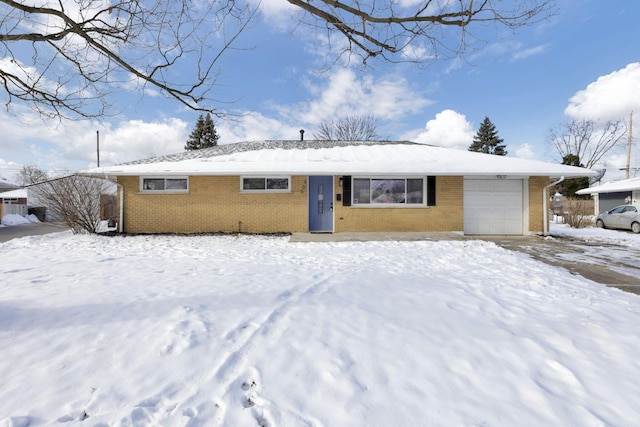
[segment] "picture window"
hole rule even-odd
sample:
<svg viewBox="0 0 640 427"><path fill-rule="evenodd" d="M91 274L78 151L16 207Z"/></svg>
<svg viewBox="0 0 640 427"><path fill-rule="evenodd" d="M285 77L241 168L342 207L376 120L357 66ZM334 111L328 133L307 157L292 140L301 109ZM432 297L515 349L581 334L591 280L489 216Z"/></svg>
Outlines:
<svg viewBox="0 0 640 427"><path fill-rule="evenodd" d="M425 199L425 178L354 178L353 183L352 196L354 205L424 205Z"/></svg>

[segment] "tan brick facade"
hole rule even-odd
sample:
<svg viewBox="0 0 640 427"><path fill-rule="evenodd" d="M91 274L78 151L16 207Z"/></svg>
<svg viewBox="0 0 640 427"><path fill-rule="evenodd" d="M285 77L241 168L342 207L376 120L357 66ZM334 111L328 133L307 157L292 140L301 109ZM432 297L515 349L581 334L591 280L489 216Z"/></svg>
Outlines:
<svg viewBox="0 0 640 427"><path fill-rule="evenodd" d="M162 233L169 232L188 233L211 232L237 232L260 233L285 232L303 232L308 230L306 177L291 177L291 193L240 193L240 176L190 176L189 181L189 192L185 194L148 194L140 192L139 177L118 177L118 183L124 186L124 231L138 233Z"/></svg>
<svg viewBox="0 0 640 427"><path fill-rule="evenodd" d="M240 191L240 176L189 176L189 192L184 194L155 194L141 193L139 177L121 177L117 181L124 187L124 231L132 233L157 233L242 232L253 233L308 232L308 201L307 188L308 178L304 176L291 176L291 193L245 193ZM339 177L334 177L334 232L365 231L458 231L464 230L463 177L436 177L436 206L424 207L396 207L392 208L343 206L342 202L336 200L335 194L342 194L342 189L339 185ZM529 231L535 232L543 230L542 201L542 189L550 180L545 177L531 177L529 181Z"/></svg>
<svg viewBox="0 0 640 427"><path fill-rule="evenodd" d="M529 233L542 233L544 230L543 203L543 189L552 181L547 177L530 177L529 182Z"/></svg>
<svg viewBox="0 0 640 427"><path fill-rule="evenodd" d="M436 177L436 206L424 207L397 207L393 208L379 207L345 207L339 202L335 203L335 232L386 231L463 231L463 177ZM338 185L338 181L336 177L336 193L341 194L342 190Z"/></svg>

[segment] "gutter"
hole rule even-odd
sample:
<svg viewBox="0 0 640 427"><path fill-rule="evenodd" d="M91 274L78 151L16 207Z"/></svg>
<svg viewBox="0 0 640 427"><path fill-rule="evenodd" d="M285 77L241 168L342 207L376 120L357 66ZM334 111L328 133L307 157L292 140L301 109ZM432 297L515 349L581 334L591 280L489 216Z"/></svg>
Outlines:
<svg viewBox="0 0 640 427"><path fill-rule="evenodd" d="M561 176L559 180L551 183L543 188L543 230L543 234L545 237L548 236L549 227L548 208L548 202L547 189L556 185L564 181L565 177Z"/></svg>

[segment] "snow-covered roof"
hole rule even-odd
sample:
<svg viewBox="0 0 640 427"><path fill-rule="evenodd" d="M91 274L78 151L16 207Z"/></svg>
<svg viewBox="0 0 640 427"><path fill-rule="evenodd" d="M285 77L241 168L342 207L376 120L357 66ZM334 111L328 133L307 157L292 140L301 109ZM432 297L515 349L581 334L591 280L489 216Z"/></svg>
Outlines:
<svg viewBox="0 0 640 427"><path fill-rule="evenodd" d="M11 188L20 188L20 185L16 183L14 183L3 178L0 178L0 188L4 189Z"/></svg>
<svg viewBox="0 0 640 427"><path fill-rule="evenodd" d="M551 163L478 153L410 142L374 141L264 141L260 142L244 142L146 159L114 166L89 169L80 173L95 175L124 176L179 175L245 175L268 174L303 175L356 175L360 174L391 175L408 175L489 176L493 175L571 177L590 176L596 173L587 169Z"/></svg>
<svg viewBox="0 0 640 427"><path fill-rule="evenodd" d="M26 189L16 189L18 190L13 190L0 193L0 198L26 198L28 197L28 193Z"/></svg>
<svg viewBox="0 0 640 427"><path fill-rule="evenodd" d="M605 193L622 192L629 191L640 190L640 176L639 178L635 178L624 180L606 183L601 185L580 190L575 193L577 194L583 195L588 194L594 194Z"/></svg>

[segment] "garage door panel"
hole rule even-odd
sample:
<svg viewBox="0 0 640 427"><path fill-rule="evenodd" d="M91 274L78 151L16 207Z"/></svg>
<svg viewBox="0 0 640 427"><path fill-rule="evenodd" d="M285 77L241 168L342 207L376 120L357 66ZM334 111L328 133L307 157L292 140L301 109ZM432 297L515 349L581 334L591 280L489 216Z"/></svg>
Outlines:
<svg viewBox="0 0 640 427"><path fill-rule="evenodd" d="M523 180L464 180L464 228L465 234L472 234L519 235L523 234Z"/></svg>

